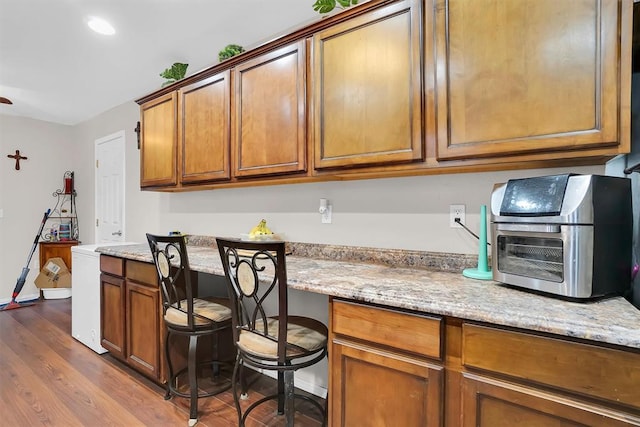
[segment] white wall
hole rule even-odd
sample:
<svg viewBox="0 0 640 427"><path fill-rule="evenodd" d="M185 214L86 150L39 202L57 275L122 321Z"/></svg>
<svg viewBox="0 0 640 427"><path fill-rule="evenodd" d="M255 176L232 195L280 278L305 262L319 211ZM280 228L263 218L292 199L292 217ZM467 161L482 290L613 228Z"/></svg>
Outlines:
<svg viewBox="0 0 640 427"><path fill-rule="evenodd" d="M76 153L71 127L47 122L4 115L0 115L0 208L4 212L0 222L0 304L8 301L26 262L45 211L54 207L56 200L52 195L55 190L63 188L63 176L65 171L72 170L77 162L82 160ZM26 299L38 297L39 293L33 282L39 271L37 248L30 265L31 269L19 298ZM5 156L15 154L15 150L20 150L21 155L29 158L20 162L20 170L15 170L15 161Z"/></svg>

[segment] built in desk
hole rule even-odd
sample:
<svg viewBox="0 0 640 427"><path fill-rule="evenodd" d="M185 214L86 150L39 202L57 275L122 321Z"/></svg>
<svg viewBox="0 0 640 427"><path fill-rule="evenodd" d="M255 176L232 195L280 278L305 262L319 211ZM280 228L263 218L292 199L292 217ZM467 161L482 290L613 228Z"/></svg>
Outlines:
<svg viewBox="0 0 640 427"><path fill-rule="evenodd" d="M326 295L329 300L330 357L328 381L331 425L352 425L364 416L374 416L370 411L378 399L385 399L387 409L375 416L398 425L418 420L424 425L491 425L492 414L507 413L545 425L559 419L590 425L640 425L640 321L640 312L621 296L588 303L571 302L518 290L492 281L480 281L464 277L458 272L434 270L433 259L442 258L442 265L456 263L451 254L435 254L347 247L290 243L292 255L287 257L288 286L293 289ZM191 269L199 272L220 276L224 274L217 249L212 244L188 246ZM145 262L152 262L147 244L97 248L104 255ZM375 388L377 381L384 379L394 385L385 389ZM408 403L407 396L413 396L415 406ZM369 390L381 390L373 397Z"/></svg>

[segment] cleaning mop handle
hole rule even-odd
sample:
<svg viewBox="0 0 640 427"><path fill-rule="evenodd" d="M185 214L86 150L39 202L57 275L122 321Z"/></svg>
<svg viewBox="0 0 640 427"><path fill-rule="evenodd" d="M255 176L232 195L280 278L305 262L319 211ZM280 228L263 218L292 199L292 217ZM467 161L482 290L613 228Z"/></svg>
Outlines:
<svg viewBox="0 0 640 427"><path fill-rule="evenodd" d="M28 273L28 267L32 258L32 257L41 235L47 220L50 214L51 210L52 209L47 209L47 210L44 214L43 218L38 231L34 239L33 245L28 257L26 265L27 271Z"/></svg>
<svg viewBox="0 0 640 427"><path fill-rule="evenodd" d="M39 230L35 237L34 242L34 244L38 243L40 237L44 228L44 227L49 215L50 215L51 209L47 209L47 210L44 214Z"/></svg>

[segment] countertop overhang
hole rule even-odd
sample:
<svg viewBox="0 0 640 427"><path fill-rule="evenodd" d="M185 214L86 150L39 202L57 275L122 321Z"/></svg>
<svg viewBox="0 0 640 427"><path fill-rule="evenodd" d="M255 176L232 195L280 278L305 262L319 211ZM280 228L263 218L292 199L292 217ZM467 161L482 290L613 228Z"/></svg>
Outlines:
<svg viewBox="0 0 640 427"><path fill-rule="evenodd" d="M296 256L287 256L287 274L289 288L425 313L452 317L554 334L633 348L640 349L640 311L622 297L615 297L589 302L573 302L516 289L495 281L483 281L467 278L461 274L417 268L395 267L370 263L311 258ZM222 276L224 273L217 248L209 246L190 246L188 250L190 266L195 271ZM146 262L153 262L147 243L134 245L100 246L95 251L107 255Z"/></svg>

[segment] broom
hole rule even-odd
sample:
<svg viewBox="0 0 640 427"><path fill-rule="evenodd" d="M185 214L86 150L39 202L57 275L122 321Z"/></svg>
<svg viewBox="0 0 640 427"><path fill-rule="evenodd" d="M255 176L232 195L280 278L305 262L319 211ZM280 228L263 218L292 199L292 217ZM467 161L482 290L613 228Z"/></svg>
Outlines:
<svg viewBox="0 0 640 427"><path fill-rule="evenodd" d="M11 301L7 304L0 307L0 311L10 310L27 306L33 305L33 303L19 303L15 300L23 288L27 276L30 270L29 267L31 260L46 222L50 213L50 208L44 214L43 218L38 231L36 235L25 267L23 267L22 272L18 279L12 294Z"/></svg>

